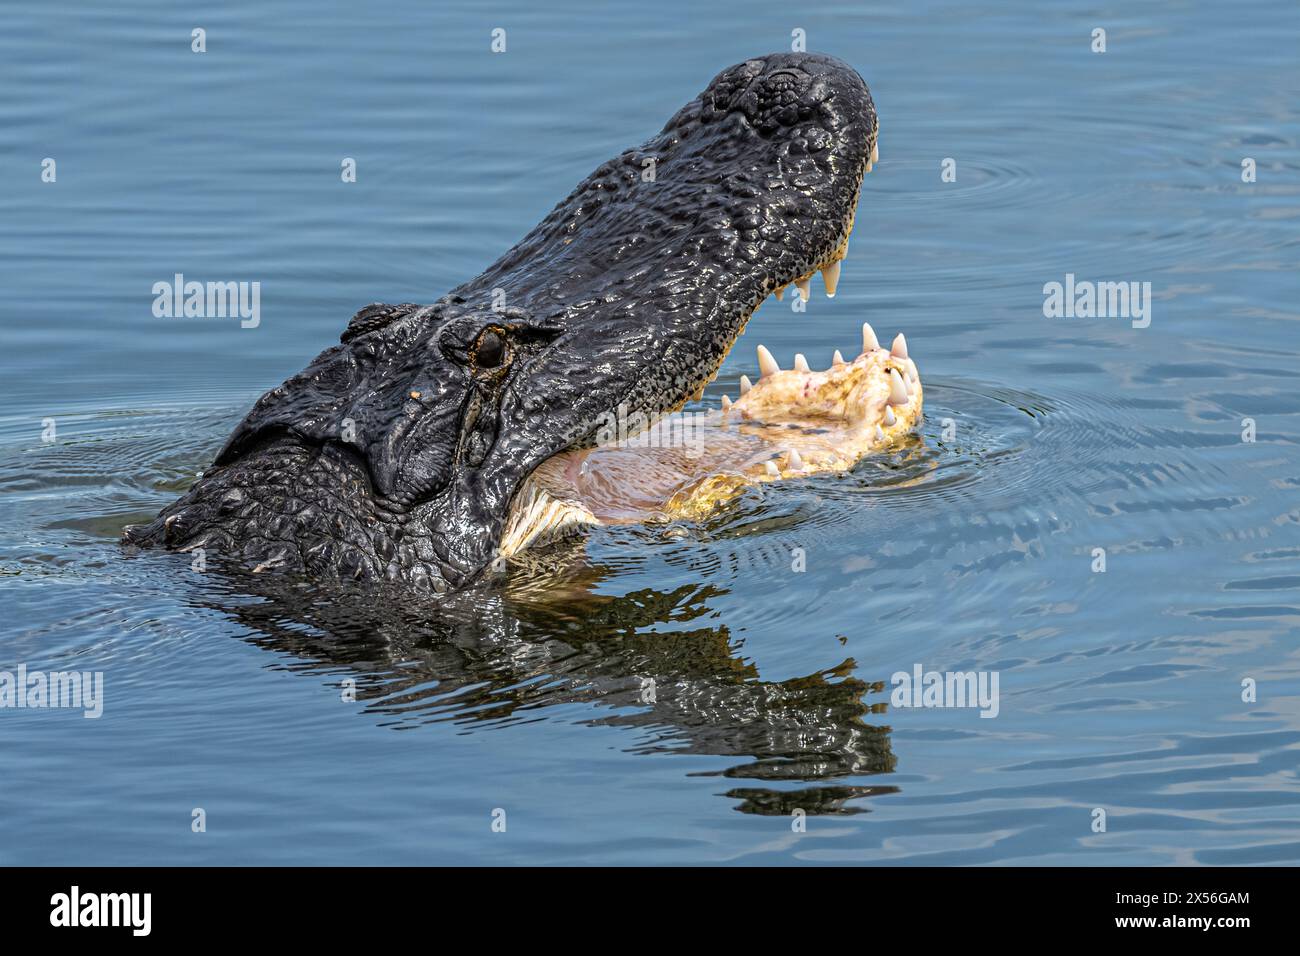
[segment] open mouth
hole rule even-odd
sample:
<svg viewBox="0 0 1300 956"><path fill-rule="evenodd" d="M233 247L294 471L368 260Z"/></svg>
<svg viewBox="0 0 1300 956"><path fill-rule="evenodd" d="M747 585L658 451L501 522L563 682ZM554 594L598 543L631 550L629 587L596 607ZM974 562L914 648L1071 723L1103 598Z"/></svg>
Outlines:
<svg viewBox="0 0 1300 956"><path fill-rule="evenodd" d="M757 383L742 375L737 399L725 395L719 406L699 413L669 415L634 434L612 433L610 442L592 448L559 453L534 471L513 503L498 552L507 558L597 525L640 523L659 518L703 518L749 485L850 470L864 457L891 447L916 428L923 414L923 392L919 372L901 332L888 347L882 346L870 324L863 323L861 353L848 361L836 349L826 369L813 369L802 353L795 354L791 369L782 369L766 347L758 346L760 376Z"/></svg>

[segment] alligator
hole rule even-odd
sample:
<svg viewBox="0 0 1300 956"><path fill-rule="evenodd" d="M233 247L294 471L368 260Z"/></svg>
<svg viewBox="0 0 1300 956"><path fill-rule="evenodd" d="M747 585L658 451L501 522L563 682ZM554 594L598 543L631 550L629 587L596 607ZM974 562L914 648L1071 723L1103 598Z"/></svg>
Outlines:
<svg viewBox="0 0 1300 956"><path fill-rule="evenodd" d="M466 586L508 558L591 524L643 520L656 514L701 514L750 484L846 469L916 425L922 411L920 377L901 334L885 349L865 324L860 353L815 372L801 354L786 371L759 345L760 378L715 410L685 414L682 407L701 396L752 315L770 294L780 298L791 284L806 302L815 273L834 296L864 177L878 159L876 111L868 88L854 68L825 54L779 53L744 61L721 72L651 140L602 164L518 243L486 270L431 304L374 304L357 311L336 344L256 402L197 481L151 522L125 529L125 543L187 551L200 548L257 571L277 570L313 578L387 582L440 592Z"/></svg>

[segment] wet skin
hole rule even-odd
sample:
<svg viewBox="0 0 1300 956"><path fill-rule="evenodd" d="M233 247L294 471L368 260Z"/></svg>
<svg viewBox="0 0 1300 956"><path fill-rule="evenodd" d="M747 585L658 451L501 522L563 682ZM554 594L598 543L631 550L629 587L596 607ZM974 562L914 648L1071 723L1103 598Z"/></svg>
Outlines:
<svg viewBox="0 0 1300 956"><path fill-rule="evenodd" d="M536 469L559 455L596 446L602 427L620 411L649 421L679 408L710 381L753 312L766 297L794 283L806 296L808 278L821 270L832 292L854 220L862 179L876 156L877 120L868 89L854 69L828 56L788 53L752 59L723 71L653 139L601 165L518 244L485 271L430 305L374 305L357 312L336 345L256 402L199 482L149 524L126 529L127 543L204 552L261 571L284 571L314 578L383 581L439 591L468 585L497 558L521 492ZM786 456L779 473L797 472ZM653 159L654 179L642 174Z"/></svg>

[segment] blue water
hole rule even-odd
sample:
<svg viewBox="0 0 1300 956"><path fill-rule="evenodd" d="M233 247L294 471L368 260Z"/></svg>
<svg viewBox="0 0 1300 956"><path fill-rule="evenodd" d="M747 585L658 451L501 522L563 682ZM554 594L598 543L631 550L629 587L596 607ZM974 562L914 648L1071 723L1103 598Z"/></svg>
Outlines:
<svg viewBox="0 0 1300 956"><path fill-rule="evenodd" d="M0 471L0 669L103 671L103 717L56 709L0 709L0 863L826 863L1241 864L1300 862L1300 396L1300 181L1296 4L970 5L619 4L280 3L197 8L129 1L7 5L0 21L0 305L4 331ZM763 306L701 403L713 406L756 369L755 344L825 362L869 318L883 337L904 330L927 386L923 434L846 477L764 486L705 524L605 530L513 577L507 588L429 609L311 591L254 596L174 555L123 555L115 541L122 525L150 517L202 471L248 403L322 349L365 302L431 301L494 261L598 163L651 135L722 67L789 46L794 28L864 74L881 115L880 161L866 183L839 295L798 315L773 300ZM173 277L261 282L261 321L155 318L151 286ZM890 675L915 667L998 673L999 712L895 707ZM1152 321L1043 317L1043 285L1077 279L1152 283ZM207 29L207 53L191 53L192 28ZM357 183L340 181L343 157L357 160ZM1090 51L1095 27L1107 29L1107 52ZM506 53L489 51L495 27L506 29Z"/></svg>

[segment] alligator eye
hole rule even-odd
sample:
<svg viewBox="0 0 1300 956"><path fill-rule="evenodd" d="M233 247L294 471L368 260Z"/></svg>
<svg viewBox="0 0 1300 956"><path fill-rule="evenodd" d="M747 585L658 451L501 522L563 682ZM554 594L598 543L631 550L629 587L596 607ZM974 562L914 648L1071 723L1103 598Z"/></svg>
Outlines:
<svg viewBox="0 0 1300 956"><path fill-rule="evenodd" d="M475 344L473 356L475 367L483 369L490 369L499 367L505 359L506 345L505 341L500 333L490 327L480 334Z"/></svg>

